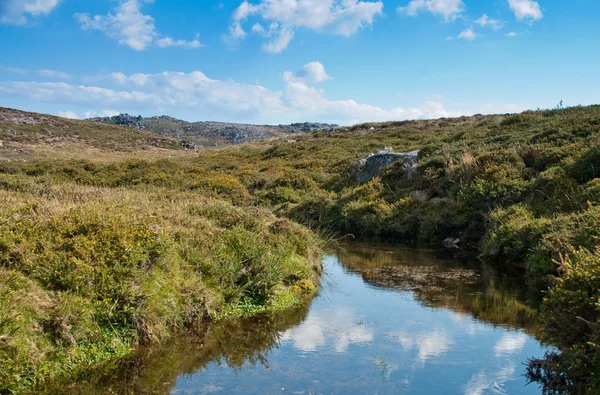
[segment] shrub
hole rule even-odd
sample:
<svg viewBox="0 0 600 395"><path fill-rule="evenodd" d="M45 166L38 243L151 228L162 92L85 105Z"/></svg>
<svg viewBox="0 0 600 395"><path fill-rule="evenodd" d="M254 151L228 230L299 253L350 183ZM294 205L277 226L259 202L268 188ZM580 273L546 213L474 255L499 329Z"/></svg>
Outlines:
<svg viewBox="0 0 600 395"><path fill-rule="evenodd" d="M102 325L137 329L141 338L147 337L143 321L145 299L136 280L145 274L152 272L159 259L168 251L169 245L164 235L147 224L136 220L116 207L93 206L72 210L46 219L35 214L14 214L12 223L3 223L0 238L0 265L17 270L38 281L45 289L68 294L91 301L95 306L94 320Z"/></svg>
<svg viewBox="0 0 600 395"><path fill-rule="evenodd" d="M545 274L554 272L555 268L551 261L559 258L559 254L572 251L578 248L594 249L599 242L600 238L600 207L591 205L587 210L579 213L556 215L551 218L550 226L546 230L544 236L536 248L530 263L530 269L534 272Z"/></svg>
<svg viewBox="0 0 600 395"><path fill-rule="evenodd" d="M534 181L532 187L533 193L531 203L537 214L544 213L564 212L577 211L585 208L585 201L582 201L582 192L580 187L572 178L568 177L565 170L561 167L555 166L541 173L538 178Z"/></svg>
<svg viewBox="0 0 600 395"><path fill-rule="evenodd" d="M296 189L304 190L313 188L317 185L315 181L311 178L300 172L296 172L288 171L288 172L275 180L273 183L273 187L288 187Z"/></svg>
<svg viewBox="0 0 600 395"><path fill-rule="evenodd" d="M498 261L507 260L514 262L521 263L531 276L539 280L550 274L556 274L556 266L552 261L559 258L560 253L578 248L595 248L599 241L600 235L600 208L591 205L587 210L580 213L557 215L550 217L535 217L531 210L520 204L503 210L498 210L491 214L487 232L482 245L482 256L487 259Z"/></svg>
<svg viewBox="0 0 600 395"><path fill-rule="evenodd" d="M553 166L560 165L564 159L578 154L582 150L577 144L569 144L571 145L552 146L541 149L531 166L533 168L539 171L543 171Z"/></svg>
<svg viewBox="0 0 600 395"><path fill-rule="evenodd" d="M600 202L600 179L594 179L585 184L583 189L582 196L583 200L591 202L596 203Z"/></svg>
<svg viewBox="0 0 600 395"><path fill-rule="evenodd" d="M505 207L522 201L524 195L528 190L530 186L529 182L519 178L515 179L506 177L508 178L497 180L492 180L484 178L478 178L468 186L463 188L458 195L458 201L466 207L475 212L488 212L498 207Z"/></svg>
<svg viewBox="0 0 600 395"><path fill-rule="evenodd" d="M246 188L236 177L225 174L212 174L201 178L202 179L191 184L189 188L192 190L201 190L208 195L211 195L216 198L226 199L233 202L237 202L241 203L250 197Z"/></svg>
<svg viewBox="0 0 600 395"><path fill-rule="evenodd" d="M600 392L600 313L600 247L594 250L578 249L559 260L561 276L554 278L554 284L544 299L542 311L545 325L545 334L548 340L559 349L560 353L550 353L542 360L534 360L529 362L528 373L530 379L540 382L549 390L562 391L579 394Z"/></svg>
<svg viewBox="0 0 600 395"><path fill-rule="evenodd" d="M499 261L506 260L513 263L525 263L530 259L532 254L541 241L549 226L550 220L544 218L540 219L534 217L533 213L526 207L522 205L516 205L506 209L500 209L495 211L491 214L487 232L482 245L482 256L488 259Z"/></svg>
<svg viewBox="0 0 600 395"><path fill-rule="evenodd" d="M600 147L595 146L591 148L587 151L578 159L575 162L569 169L569 176L573 178L582 184L587 182L600 176Z"/></svg>
<svg viewBox="0 0 600 395"><path fill-rule="evenodd" d="M303 197L299 191L293 188L285 187L275 187L277 188L270 189L260 197L263 197L264 201L272 205L280 205L286 203L300 203L303 201Z"/></svg>

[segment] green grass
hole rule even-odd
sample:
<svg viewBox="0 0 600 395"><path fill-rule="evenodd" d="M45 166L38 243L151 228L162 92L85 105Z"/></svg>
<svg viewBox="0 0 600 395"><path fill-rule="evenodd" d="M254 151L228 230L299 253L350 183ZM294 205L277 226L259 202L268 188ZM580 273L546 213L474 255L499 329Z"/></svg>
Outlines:
<svg viewBox="0 0 600 395"><path fill-rule="evenodd" d="M159 189L133 190L125 188L105 189L67 184L45 185L43 195L39 193L40 184L22 184L19 191L0 190L0 350L0 393L15 391L65 376L73 378L90 368L127 356L137 344L154 342L166 338L177 329L195 327L210 319L239 312L238 316L279 310L300 302L315 291L320 271L320 242L309 231L285 219L278 218L266 210L251 207L243 208L193 192L177 192ZM252 300L255 310L246 312L247 300Z"/></svg>
<svg viewBox="0 0 600 395"><path fill-rule="evenodd" d="M345 131L294 136L296 142L274 141L184 155L167 145L150 153L138 150L148 136L121 128L107 129L117 133L103 136L104 126L69 120L65 138L76 129L80 140L100 152L91 159L71 157L44 145L44 139L22 141L34 145L27 161L0 161L0 195L3 219L2 266L29 284L17 287L38 295L40 306L33 309L25 302L1 316L0 336L13 339L19 336L15 319L27 320L39 332L23 332L16 354L37 362L71 348L69 339L101 338L100 332L86 330L93 322L103 329L118 322L118 334L125 330L132 345L169 335L170 328L186 325L196 317L246 316L296 303L295 297L314 287L319 276L310 262L318 260L315 236L296 222L326 233L386 238L398 242L440 246L447 237L459 238L463 246L480 250L481 256L501 270L522 270L532 285L555 300L557 284L566 278L558 263L562 258L578 260L580 250L591 251L586 262L597 262L600 191L600 105L515 114L358 125ZM388 145L399 151L421 150L418 171L409 179L401 167L392 167L367 184L356 184L351 169L355 161ZM92 304L94 315L74 312L66 322L73 334L49 329L47 323L62 319L55 307L62 293ZM583 340L562 341L548 328L548 340L567 355L568 348L582 345ZM569 309L562 309L566 333L581 324ZM120 144L136 152L135 158L124 160L114 152ZM94 304L118 296L118 310L102 309ZM586 310L583 319L596 324L598 306ZM27 339L39 339L39 345L27 347ZM424 201L412 198L415 191L428 198ZM587 327L586 335L594 336L595 324ZM579 376L567 374L565 381L579 381ZM593 272L595 264L589 263L581 270ZM592 353L588 364L600 368ZM102 274L88 271L100 265ZM93 241L103 246L96 251Z"/></svg>

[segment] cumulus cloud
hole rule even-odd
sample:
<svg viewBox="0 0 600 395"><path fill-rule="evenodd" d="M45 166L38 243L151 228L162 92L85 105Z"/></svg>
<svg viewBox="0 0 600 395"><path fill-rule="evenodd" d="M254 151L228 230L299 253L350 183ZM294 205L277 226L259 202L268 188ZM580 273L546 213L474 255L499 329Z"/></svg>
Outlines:
<svg viewBox="0 0 600 395"><path fill-rule="evenodd" d="M496 19L490 18L485 14L483 14L480 18L475 21L476 24L478 24L483 27L489 27L493 29L494 30L500 30L503 26L504 23L501 21Z"/></svg>
<svg viewBox="0 0 600 395"><path fill-rule="evenodd" d="M24 25L28 23L31 17L37 17L50 14L60 3L63 0L2 0L0 3L0 24Z"/></svg>
<svg viewBox="0 0 600 395"><path fill-rule="evenodd" d="M349 120L344 123L357 123L371 121L384 121L429 118L438 118L454 116L460 114L447 111L441 101L427 101L419 107L413 108L396 107L388 110L372 105L357 102L351 99L343 100L326 100L324 91L298 81L290 81L286 87L285 96L290 106L301 113L310 114L318 119L336 119Z"/></svg>
<svg viewBox="0 0 600 395"><path fill-rule="evenodd" d="M82 30L97 30L102 32L108 37L119 42L119 44L128 46L133 49L139 51L145 50L154 44L161 48L171 47L192 48L198 48L203 45L196 39L191 41L181 40L176 40L167 36L163 37L157 31L154 18L141 12L141 7L143 3L150 3L154 0L120 0L120 4L115 7L113 11L105 15L98 15L92 16L86 13L81 13L75 14L75 19L80 23Z"/></svg>
<svg viewBox="0 0 600 395"><path fill-rule="evenodd" d="M535 1L531 0L508 0L509 5L516 17L520 20L524 20L528 19L532 21L538 20L543 18L543 14L540 7L539 3Z"/></svg>
<svg viewBox="0 0 600 395"><path fill-rule="evenodd" d="M458 36L458 38L466 39L471 41L476 39L477 36L470 27L460 33Z"/></svg>
<svg viewBox="0 0 600 395"><path fill-rule="evenodd" d="M331 78L327 73L324 66L318 61L314 61L307 64L301 69L295 73L289 72L284 72L284 80L287 82L302 82L306 81L314 83L320 83L325 81L331 79Z"/></svg>
<svg viewBox="0 0 600 395"><path fill-rule="evenodd" d="M117 72L96 78L93 86L70 84L66 82L38 82L10 81L0 82L0 94L23 97L33 101L48 102L69 106L76 106L84 111L98 113L108 108L126 112L143 112L147 114L165 113L174 114L194 114L195 119L266 123L284 123L310 120L346 124L352 124L361 122L450 117L463 114L446 110L441 98L432 97L424 100L422 105L410 108L398 107L387 109L353 100L328 100L325 91L312 85L330 78L322 64L312 61L295 73L289 72L284 73L282 90L271 90L257 84L244 84L229 80L214 80L198 70L190 73L176 72L166 72L154 74L137 73L128 75Z"/></svg>
<svg viewBox="0 0 600 395"><path fill-rule="evenodd" d="M399 7L397 8L397 12L410 16L417 16L420 12L424 11L443 16L446 21L450 21L456 19L464 10L464 4L462 0L412 0L408 5Z"/></svg>
<svg viewBox="0 0 600 395"><path fill-rule="evenodd" d="M287 48L298 28L306 28L323 32L348 36L356 33L361 27L372 24L375 17L383 13L383 1L333 0L261 0L257 3L252 3L246 0L232 13L232 21L226 41L243 39L247 34L241 25L251 17L260 18L269 25L269 30L264 29L261 24L254 24L252 31L266 38L263 48L266 52L278 53Z"/></svg>
<svg viewBox="0 0 600 395"><path fill-rule="evenodd" d="M290 43L294 36L294 31L288 28L281 28L277 34L271 39L267 42L263 44L263 51L270 53L279 53L283 51Z"/></svg>

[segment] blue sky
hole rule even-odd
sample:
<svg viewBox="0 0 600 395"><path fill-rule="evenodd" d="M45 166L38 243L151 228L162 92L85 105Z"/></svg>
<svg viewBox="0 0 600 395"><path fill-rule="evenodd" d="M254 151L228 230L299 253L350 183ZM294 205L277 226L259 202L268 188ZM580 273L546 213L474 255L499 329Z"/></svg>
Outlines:
<svg viewBox="0 0 600 395"><path fill-rule="evenodd" d="M502 113L555 106L561 99L567 105L600 103L600 23L600 1L584 0L569 2L557 0L234 0L0 0L0 106L81 118L123 112L146 115L165 114L193 121L212 120L274 124L301 121L321 121L348 124L359 122L441 117L482 113Z"/></svg>

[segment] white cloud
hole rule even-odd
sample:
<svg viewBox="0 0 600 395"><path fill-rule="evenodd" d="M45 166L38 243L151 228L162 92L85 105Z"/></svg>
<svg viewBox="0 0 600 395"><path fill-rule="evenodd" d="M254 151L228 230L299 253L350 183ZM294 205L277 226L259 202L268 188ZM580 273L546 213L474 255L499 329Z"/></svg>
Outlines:
<svg viewBox="0 0 600 395"><path fill-rule="evenodd" d="M2 0L0 3L0 24L5 24L24 25L28 23L30 17L37 17L49 14L60 4L61 0Z"/></svg>
<svg viewBox="0 0 600 395"><path fill-rule="evenodd" d="M272 53L282 52L289 44L298 28L306 28L333 34L348 36L356 33L361 27L372 24L375 17L383 13L383 1L333 0L260 0L258 4L251 3L246 0L233 12L229 36L225 37L226 41L233 39L242 39L246 35L241 24L254 15L271 24L268 33L261 25L254 24L252 31L270 39L263 46L263 50Z"/></svg>
<svg viewBox="0 0 600 395"><path fill-rule="evenodd" d="M46 69L34 71L25 69L8 67L0 66L0 71L4 71L10 73L16 74L23 75L31 74L33 72L39 76L44 77L56 79L68 79L72 77L68 74L60 71Z"/></svg>
<svg viewBox="0 0 600 395"><path fill-rule="evenodd" d="M296 81L289 81L285 91L285 96L290 106L301 113L311 114L319 119L338 119L353 120L349 123L357 123L371 121L384 121L429 118L440 118L461 115L457 113L453 113L446 110L442 102L432 101L427 101L418 108L405 108L399 107L388 110L372 105L359 103L351 99L330 101L325 98L325 92L321 89L311 87L302 82Z"/></svg>
<svg viewBox="0 0 600 395"><path fill-rule="evenodd" d="M120 4L115 8L113 13L110 12L106 15L96 15L92 17L90 14L75 14L75 18L80 23L82 30L97 30L101 31L110 38L116 40L122 45L126 45L135 50L141 51L146 49L154 44L161 48L171 47L198 48L203 45L196 39L192 41L179 40L175 40L169 37L162 37L157 31L155 25L155 21L153 17L142 13L141 8L141 3L150 3L154 0L120 0Z"/></svg>
<svg viewBox="0 0 600 395"><path fill-rule="evenodd" d="M520 20L529 19L533 21L538 20L543 18L543 16L539 3L535 1L531 0L508 0L509 5L516 17Z"/></svg>
<svg viewBox="0 0 600 395"><path fill-rule="evenodd" d="M314 61L307 64L301 69L295 73L287 72L284 73L284 80L287 82L302 82L306 81L314 83L321 83L332 78L327 74L324 66L318 61Z"/></svg>
<svg viewBox="0 0 600 395"><path fill-rule="evenodd" d="M10 73L24 75L26 74L26 70L20 68L16 68L0 66L0 71L4 71Z"/></svg>
<svg viewBox="0 0 600 395"><path fill-rule="evenodd" d="M257 34L268 40L262 45L262 49L266 52L271 53L278 53L284 50L290 43L294 36L294 30L287 28L282 28L279 23L273 22L268 26L268 30L263 27L260 23L255 23L252 28L252 32ZM241 39L245 38L246 34L241 27L241 22L234 22L230 28L230 37L225 38Z"/></svg>
<svg viewBox="0 0 600 395"><path fill-rule="evenodd" d="M458 38L466 39L471 41L476 39L477 35L475 34L471 28L469 28L465 30L458 35Z"/></svg>
<svg viewBox="0 0 600 395"><path fill-rule="evenodd" d="M50 70L46 69L44 70L38 70L37 73L39 76L51 78L62 79L69 79L70 75L66 73L54 70Z"/></svg>
<svg viewBox="0 0 600 395"><path fill-rule="evenodd" d="M324 68L310 63L295 74L290 72L284 73L283 89L278 91L268 89L258 84L243 84L228 80L214 80L198 70L190 73L166 72L155 74L132 74L114 73L93 79L96 83L91 86L77 85L64 82L34 82L8 81L0 82L0 94L22 97L35 101L78 107L85 111L97 113L107 109L153 115L158 113L179 114L183 117L197 119L223 120L254 123L285 123L311 120L344 124L372 121L382 121L450 117L463 114L446 110L441 98L431 97L418 107L408 108L399 107L388 109L351 100L328 100L325 91L310 85L324 80L329 77Z"/></svg>
<svg viewBox="0 0 600 395"><path fill-rule="evenodd" d="M422 11L427 11L433 14L442 15L447 22L455 19L464 11L464 4L462 0L412 0L409 4L403 7L398 7L397 12L411 16L416 16Z"/></svg>
<svg viewBox="0 0 600 395"><path fill-rule="evenodd" d="M496 19L490 18L485 14L483 14L480 18L475 21L476 24L478 24L483 27L489 27L495 30L499 30L502 28L504 23L501 21Z"/></svg>
<svg viewBox="0 0 600 395"><path fill-rule="evenodd" d="M230 35L231 38L236 39L241 39L245 38L247 34L244 30L240 22L236 22L231 25L229 29Z"/></svg>
<svg viewBox="0 0 600 395"><path fill-rule="evenodd" d="M294 36L294 31L287 28L283 28L279 31L278 36L263 44L263 51L270 53L279 53L285 49L290 43Z"/></svg>
<svg viewBox="0 0 600 395"><path fill-rule="evenodd" d="M249 15L250 15L259 11L259 7L250 3L249 2L245 0L240 5L234 12L232 16L232 18L236 21L242 21L247 19Z"/></svg>
<svg viewBox="0 0 600 395"><path fill-rule="evenodd" d="M60 117L71 119L80 119L79 115L76 113L72 111L57 111L57 115Z"/></svg>
<svg viewBox="0 0 600 395"><path fill-rule="evenodd" d="M120 112L119 111L109 110L104 110L100 112L88 111L84 114L86 119L100 117L112 117L120 114Z"/></svg>
<svg viewBox="0 0 600 395"><path fill-rule="evenodd" d="M252 28L252 32L257 33L261 35L264 35L268 33L266 31L260 23L256 23Z"/></svg>
<svg viewBox="0 0 600 395"><path fill-rule="evenodd" d="M190 49L199 48L203 46L197 39L191 41L181 40L175 40L169 37L164 37L156 41L157 45L161 48L174 47L188 48Z"/></svg>
<svg viewBox="0 0 600 395"><path fill-rule="evenodd" d="M516 32L510 32L505 35L505 36L513 38L514 37L516 37L520 34Z"/></svg>
<svg viewBox="0 0 600 395"><path fill-rule="evenodd" d="M331 119L345 119L352 120L356 123L370 121L383 121L428 118L435 118L448 117L461 114L447 111L441 101L429 100L417 108L405 108L399 107L388 110L368 104L362 104L350 99L329 101L325 97L325 91L308 85L305 79L291 72L286 72L283 79L287 84L284 97L288 105L298 111L315 115L320 118L327 117Z"/></svg>

